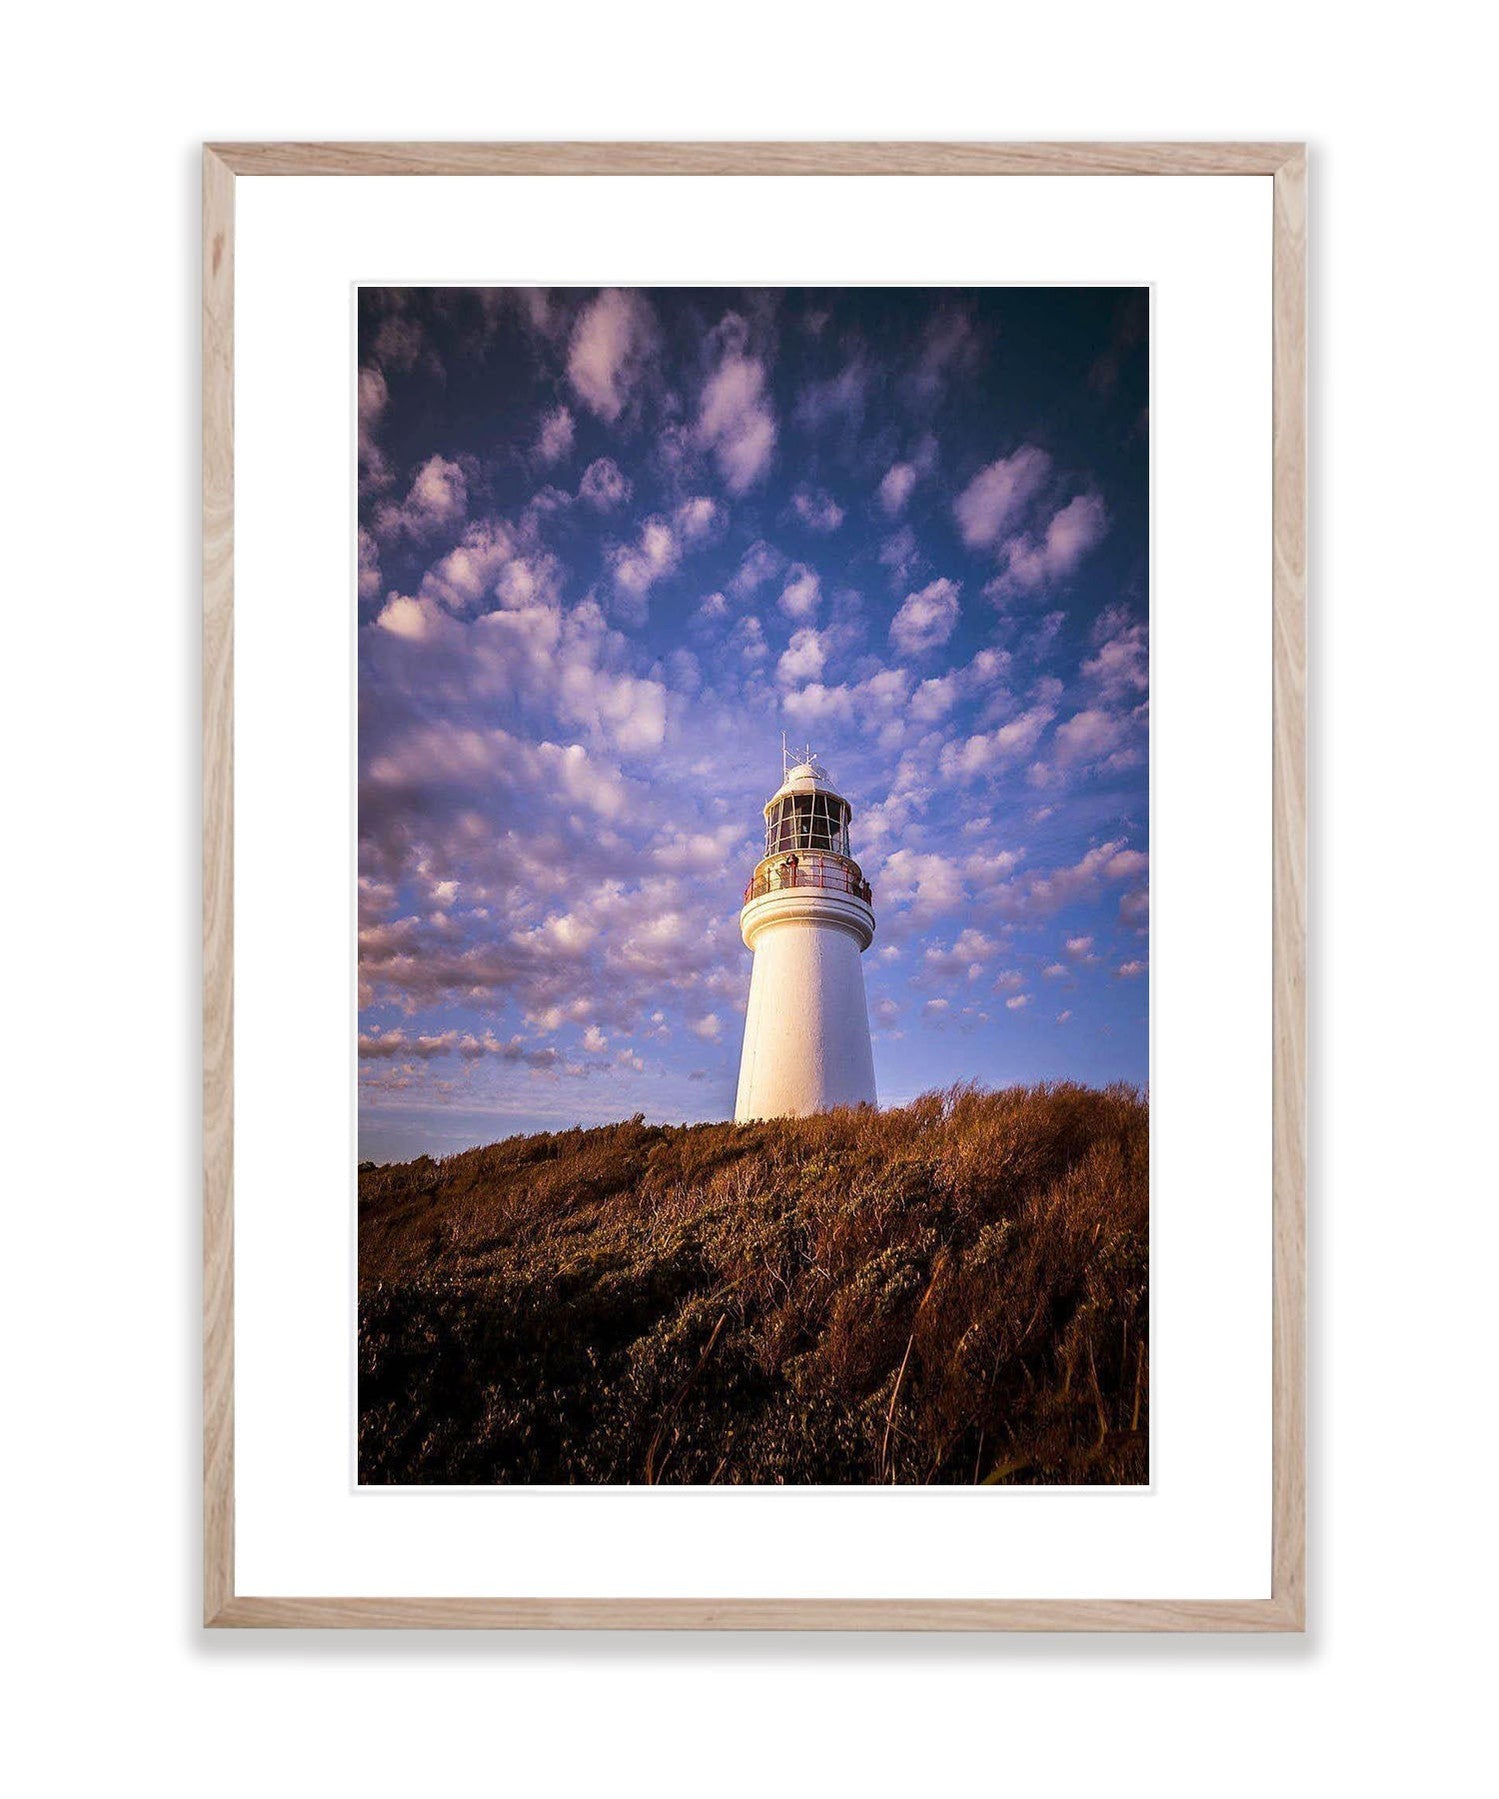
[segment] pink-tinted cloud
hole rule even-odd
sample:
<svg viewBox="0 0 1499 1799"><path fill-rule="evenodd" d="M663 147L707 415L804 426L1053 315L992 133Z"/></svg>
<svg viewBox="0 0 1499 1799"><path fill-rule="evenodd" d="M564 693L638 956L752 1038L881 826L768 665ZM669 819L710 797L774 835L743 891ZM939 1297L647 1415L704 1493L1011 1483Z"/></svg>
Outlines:
<svg viewBox="0 0 1499 1799"><path fill-rule="evenodd" d="M558 406L543 418L538 434L536 452L540 460L548 465L558 462L570 452L574 439L574 419L567 406Z"/></svg>
<svg viewBox="0 0 1499 1799"><path fill-rule="evenodd" d="M582 310L574 327L568 355L567 373L573 389L585 406L608 424L617 421L642 375L657 337L655 318L647 301L635 291L607 289Z"/></svg>
<svg viewBox="0 0 1499 1799"><path fill-rule="evenodd" d="M801 486L792 496L792 508L796 515L807 528L823 535L839 530L844 520L845 510L824 490Z"/></svg>
<svg viewBox="0 0 1499 1799"><path fill-rule="evenodd" d="M955 501L953 509L963 541L970 549L996 546L1002 535L1016 525L1050 476L1052 463L1046 452L1034 446L1024 445L1010 456L991 463L974 476Z"/></svg>
<svg viewBox="0 0 1499 1799"><path fill-rule="evenodd" d="M604 457L593 461L585 471L579 486L579 498L601 511L608 511L625 503L631 497L632 485L612 458Z"/></svg>
<svg viewBox="0 0 1499 1799"><path fill-rule="evenodd" d="M404 500L398 504L385 503L377 507L374 516L375 534L382 539L408 538L421 542L457 529L465 517L468 500L468 480L461 465L440 455L433 455L416 471Z"/></svg>
<svg viewBox="0 0 1499 1799"><path fill-rule="evenodd" d="M1101 542L1109 525L1103 501L1093 494L1078 495L1052 516L1041 536L1018 535L1009 539L1003 547L1004 568L996 587L997 597L1014 590L1029 591L1067 579L1075 572L1087 554Z"/></svg>
<svg viewBox="0 0 1499 1799"><path fill-rule="evenodd" d="M890 642L903 655L919 655L940 647L948 641L957 625L960 611L960 584L946 578L941 578L908 595L897 612L890 627Z"/></svg>
<svg viewBox="0 0 1499 1799"><path fill-rule="evenodd" d="M816 572L802 564L795 564L790 569L778 602L781 610L795 620L809 620L816 614L821 594L820 580Z"/></svg>
<svg viewBox="0 0 1499 1799"><path fill-rule="evenodd" d="M881 481L878 492L880 503L887 516L894 517L902 511L916 483L917 471L911 462L897 462L891 466Z"/></svg>
<svg viewBox="0 0 1499 1799"><path fill-rule="evenodd" d="M701 394L697 425L698 439L714 456L729 492L742 495L768 474L777 441L777 427L767 393L766 371L763 362L739 351L728 350L706 383Z"/></svg>

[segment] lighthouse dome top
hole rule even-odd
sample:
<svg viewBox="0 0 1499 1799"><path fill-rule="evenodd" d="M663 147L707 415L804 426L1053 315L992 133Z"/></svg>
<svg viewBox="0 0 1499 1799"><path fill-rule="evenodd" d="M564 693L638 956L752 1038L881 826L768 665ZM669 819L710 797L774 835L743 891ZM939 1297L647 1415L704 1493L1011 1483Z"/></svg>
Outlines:
<svg viewBox="0 0 1499 1799"><path fill-rule="evenodd" d="M784 796L819 792L833 794L837 792L829 772L818 756L809 754L785 770L782 783L770 801L771 806Z"/></svg>

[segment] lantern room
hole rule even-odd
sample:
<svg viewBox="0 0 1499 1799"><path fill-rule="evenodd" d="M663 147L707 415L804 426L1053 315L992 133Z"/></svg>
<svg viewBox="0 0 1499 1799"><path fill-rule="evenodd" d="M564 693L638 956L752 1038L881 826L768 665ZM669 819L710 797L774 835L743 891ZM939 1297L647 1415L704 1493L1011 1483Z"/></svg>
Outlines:
<svg viewBox="0 0 1499 1799"><path fill-rule="evenodd" d="M850 858L849 833L851 806L833 790L827 771L814 756L787 770L781 786L763 809L766 822L765 856L816 851Z"/></svg>

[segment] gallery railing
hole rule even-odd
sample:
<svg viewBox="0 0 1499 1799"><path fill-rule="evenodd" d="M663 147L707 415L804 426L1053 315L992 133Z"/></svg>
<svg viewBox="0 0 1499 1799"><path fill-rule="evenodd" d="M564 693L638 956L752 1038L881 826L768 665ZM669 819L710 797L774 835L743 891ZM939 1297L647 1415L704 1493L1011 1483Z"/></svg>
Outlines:
<svg viewBox="0 0 1499 1799"><path fill-rule="evenodd" d="M770 893L798 888L815 888L851 894L867 904L872 904L872 890L870 885L855 868L836 862L800 863L794 867L782 862L754 877L744 891L744 904Z"/></svg>

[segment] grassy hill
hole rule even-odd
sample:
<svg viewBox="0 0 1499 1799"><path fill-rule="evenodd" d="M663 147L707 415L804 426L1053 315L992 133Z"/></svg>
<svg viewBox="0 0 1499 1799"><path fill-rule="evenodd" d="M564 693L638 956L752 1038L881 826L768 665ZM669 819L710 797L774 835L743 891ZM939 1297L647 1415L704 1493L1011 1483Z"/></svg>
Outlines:
<svg viewBox="0 0 1499 1799"><path fill-rule="evenodd" d="M962 1087L889 1112L851 1111L750 1125L649 1126L640 1121L511 1139L456 1155L360 1171L360 1469L364 1482L1122 1483L1148 1479L1148 1107L1134 1089L1057 1085L989 1093Z"/></svg>

